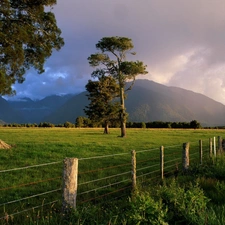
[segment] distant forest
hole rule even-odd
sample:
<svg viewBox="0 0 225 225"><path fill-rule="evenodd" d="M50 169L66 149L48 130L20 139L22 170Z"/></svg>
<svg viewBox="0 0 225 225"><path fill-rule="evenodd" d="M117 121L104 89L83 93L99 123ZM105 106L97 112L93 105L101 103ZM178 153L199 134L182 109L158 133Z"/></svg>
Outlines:
<svg viewBox="0 0 225 225"><path fill-rule="evenodd" d="M78 128L99 128L103 127L103 124L99 124L91 122L89 118L83 117L77 117L75 123L67 122L63 124L55 124L48 122L42 122L38 124L34 123L23 123L25 124L11 123L10 124L4 123L0 124L0 126L5 127L45 127L43 128L52 127L58 127L73 128L77 127ZM193 120L189 122L166 122L160 121L146 122L127 122L126 125L127 128L170 128L197 129L202 128L201 124L196 120ZM113 122L112 121L110 127L113 128L117 128L121 127L117 120Z"/></svg>

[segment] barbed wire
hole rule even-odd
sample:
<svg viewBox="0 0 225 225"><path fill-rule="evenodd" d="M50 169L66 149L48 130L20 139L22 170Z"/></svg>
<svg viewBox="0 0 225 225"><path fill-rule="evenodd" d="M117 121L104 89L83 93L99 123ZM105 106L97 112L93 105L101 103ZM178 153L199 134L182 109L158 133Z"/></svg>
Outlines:
<svg viewBox="0 0 225 225"><path fill-rule="evenodd" d="M152 174L156 172L160 172L160 169L154 171L152 171L148 173L142 174L137 176L137 178L144 176L146 176Z"/></svg>
<svg viewBox="0 0 225 225"><path fill-rule="evenodd" d="M159 150L159 148L153 148L155 149L150 149L146 150L136 151L136 154L145 152L149 152Z"/></svg>
<svg viewBox="0 0 225 225"><path fill-rule="evenodd" d="M118 156L132 154L130 153L121 153L117 154L107 155L96 156L84 158L79 158L79 161L86 160L95 159L104 158Z"/></svg>
<svg viewBox="0 0 225 225"><path fill-rule="evenodd" d="M92 189L88 191L82 192L77 194L77 196L90 193L91 192L92 192L102 189L109 187L111 187L115 185L117 185L128 181L132 181L129 179L125 179L127 180L124 180L110 184L103 186L93 189Z"/></svg>
<svg viewBox="0 0 225 225"><path fill-rule="evenodd" d="M199 152L197 152L189 154L189 156L191 156L199 154Z"/></svg>
<svg viewBox="0 0 225 225"><path fill-rule="evenodd" d="M131 185L123 188L121 188L119 189L108 193L103 195L98 196L93 198L88 199L81 202L79 203L84 203L90 201L104 197L112 194L117 192L133 187Z"/></svg>
<svg viewBox="0 0 225 225"><path fill-rule="evenodd" d="M175 168L175 165L168 165L170 166L165 166L164 169L173 168Z"/></svg>
<svg viewBox="0 0 225 225"><path fill-rule="evenodd" d="M117 174L110 176L101 178L94 180L89 181L81 183L82 184L78 184L80 187L82 185L91 183L99 181L108 179L120 176L130 173L132 172L130 171L126 172L123 173Z"/></svg>
<svg viewBox="0 0 225 225"><path fill-rule="evenodd" d="M167 153L164 152L164 156L168 157L169 156L176 156L181 154L181 152L177 152L169 153L165 152Z"/></svg>
<svg viewBox="0 0 225 225"><path fill-rule="evenodd" d="M140 171L143 170L154 167L159 166L159 164L155 164L150 166L149 166L136 169L136 171Z"/></svg>
<svg viewBox="0 0 225 225"><path fill-rule="evenodd" d="M182 144L178 144L180 145L175 145L167 146L163 146L164 148L164 150L169 148L178 147L182 147Z"/></svg>
<svg viewBox="0 0 225 225"><path fill-rule="evenodd" d="M150 162L156 159L159 159L159 156L156 157L147 159L148 160L138 160L137 163L140 163L149 161Z"/></svg>
<svg viewBox="0 0 225 225"><path fill-rule="evenodd" d="M181 160L177 158L175 159L169 160L165 160L164 163L165 164L179 160Z"/></svg>
<svg viewBox="0 0 225 225"><path fill-rule="evenodd" d="M105 170L109 169L116 168L124 166L131 165L131 163L125 163L127 164L122 164L114 166L107 167L103 168L95 169L96 170L91 170L84 172L78 172L79 175L90 173L92 173Z"/></svg>
<svg viewBox="0 0 225 225"><path fill-rule="evenodd" d="M62 163L62 161L57 161L59 162L54 162L42 164L37 165L29 166L18 168L9 169L5 170L1 170L0 173L2 173L14 171L27 169L39 167L51 165L56 164Z"/></svg>
<svg viewBox="0 0 225 225"><path fill-rule="evenodd" d="M37 181L24 184L21 184L14 186L4 188L0 188L0 191L5 190L14 189L12 188L22 187L26 186L33 185L40 183L42 183L48 181L56 180L62 177L60 175L60 177L45 179L46 180L41 180Z"/></svg>
<svg viewBox="0 0 225 225"><path fill-rule="evenodd" d="M53 204L59 201L60 200L57 200L47 203L37 206L35 206L31 208L25 209L25 210L10 214L8 214L2 217L0 217L0 220L3 220L16 215L26 212L32 210L39 208L44 206Z"/></svg>
<svg viewBox="0 0 225 225"><path fill-rule="evenodd" d="M18 202L29 199L41 196L52 193L63 190L60 188L58 189L53 190L38 194L30 196L16 200L8 202L7 202L0 204L0 206L7 205Z"/></svg>

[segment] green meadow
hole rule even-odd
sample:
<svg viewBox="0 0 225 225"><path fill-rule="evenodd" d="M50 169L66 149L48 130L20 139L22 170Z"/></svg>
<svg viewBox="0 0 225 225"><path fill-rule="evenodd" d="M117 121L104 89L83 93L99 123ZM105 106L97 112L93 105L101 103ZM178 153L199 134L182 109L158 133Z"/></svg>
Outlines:
<svg viewBox="0 0 225 225"><path fill-rule="evenodd" d="M0 139L13 146L11 150L1 150L0 153L1 161L5 162L0 164L1 169L12 168L19 166L23 166L62 160L66 157L74 157L81 158L95 156L128 152L132 150L140 151L147 149L158 148L161 146L165 146L181 145L185 142L197 142L201 139L206 142L212 137L223 136L225 134L224 130L210 129L189 130L181 129L127 129L127 138L119 138L120 133L120 129L111 129L109 135L103 135L103 129L73 128L0 128Z"/></svg>
<svg viewBox="0 0 225 225"><path fill-rule="evenodd" d="M59 214L61 207L62 191L62 181L63 159L73 157L80 159L79 164L79 183L84 184L78 187L78 206L81 210L89 208L91 204L106 202L113 202L113 199L119 199L128 198L129 194L129 189L124 192L116 190L121 190L130 185L130 174L125 173L131 171L131 150L137 151L137 167L144 168L148 166L150 162L157 165L151 168L153 170L159 170L159 152L160 146L164 146L165 150L165 157L173 162L168 166L174 171L174 163L180 164L181 160L182 148L183 143L190 142L190 152L198 153L199 140L203 140L203 146L204 154L208 156L209 142L209 138L221 136L223 138L225 131L220 129L127 129L127 138L119 138L120 133L120 129L110 129L110 135L103 134L103 129L89 128L6 128L0 127L0 139L13 147L10 149L0 149L0 218L3 218L1 224L11 224L18 224L14 221L25 221L29 224L67 224L63 222L54 221L55 213ZM120 177L88 184L93 179L100 179L105 176L113 176L120 173L124 173ZM142 176L148 169L143 169L137 173L139 183L144 183L149 177ZM101 186L108 186L107 190L103 189L85 194L91 189L96 190ZM115 183L119 183L122 179L125 182L112 187L108 184ZM99 213L99 209L91 209L88 214L96 213L95 210ZM75 216L76 221L82 220L81 215ZM112 155L111 157L101 158L99 159L94 157ZM118 221L111 224L122 224ZM97 199L91 201L94 195ZM95 224L105 224L97 221ZM82 216L87 219L87 214ZM79 222L73 224L84 224ZM42 166L35 167L37 164ZM109 166L110 170L105 169ZM109 191L114 194L108 194Z"/></svg>

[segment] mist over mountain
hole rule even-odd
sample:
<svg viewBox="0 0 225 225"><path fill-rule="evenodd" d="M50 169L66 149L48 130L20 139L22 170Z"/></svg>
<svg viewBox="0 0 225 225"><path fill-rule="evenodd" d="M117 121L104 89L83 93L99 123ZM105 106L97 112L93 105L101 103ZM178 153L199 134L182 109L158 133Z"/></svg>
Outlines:
<svg viewBox="0 0 225 225"><path fill-rule="evenodd" d="M14 123L18 123L23 120L23 118L22 114L18 111L17 111L12 107L10 105L6 100L1 97L0 98L0 118L1 124L6 123L4 122L8 122L10 121Z"/></svg>
<svg viewBox="0 0 225 225"><path fill-rule="evenodd" d="M225 125L225 105L211 99L201 94L175 87L170 87L148 80L137 80L132 90L127 92L127 98L125 101L126 109L129 114L128 121L137 122L167 121L172 122L189 122L192 120L197 120L204 126L221 126ZM33 123L48 122L58 124L68 121L74 123L78 116L86 116L83 110L88 104L87 92L83 92L76 95L55 96L57 95L49 96L41 100L35 101L28 98L20 99L20 101L7 101L0 97L0 120L10 123L14 122L21 123Z"/></svg>
<svg viewBox="0 0 225 225"><path fill-rule="evenodd" d="M5 99L6 104L12 109L14 113L16 113L20 115L20 119L15 121L14 118L14 114L13 114L9 117L0 117L2 120L8 123L14 123L12 122L23 123L38 123L43 122L43 118L48 115L52 113L65 103L69 99L74 95L70 94L67 94L69 95L65 95L61 96L57 95L48 96L43 99L39 100L33 100L29 98L23 98L12 101L6 101ZM0 102L0 114L1 112L1 104ZM10 112L10 109L6 110L4 110Z"/></svg>

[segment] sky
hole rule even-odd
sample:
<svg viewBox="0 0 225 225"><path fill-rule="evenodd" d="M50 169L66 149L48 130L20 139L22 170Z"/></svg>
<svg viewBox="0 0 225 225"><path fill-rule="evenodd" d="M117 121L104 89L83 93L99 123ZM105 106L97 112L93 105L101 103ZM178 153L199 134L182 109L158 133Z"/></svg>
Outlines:
<svg viewBox="0 0 225 225"><path fill-rule="evenodd" d="M58 25L62 31L62 36L65 42L64 47L59 51L54 51L51 57L46 61L45 68L46 72L40 75L32 69L26 73L26 81L22 84L17 84L13 86L17 92L17 97L29 97L33 99L40 99L53 94L78 93L85 90L85 86L88 80L91 79L91 73L94 69L89 66L87 58L93 53L97 52L95 45L102 37L113 36L122 36L131 38L134 45L134 50L137 54L129 59L136 61L141 59L147 66L148 74L138 76L137 79L148 79L167 86L175 86L203 94L225 105L225 0L58 0L53 10L55 14Z"/></svg>

